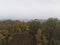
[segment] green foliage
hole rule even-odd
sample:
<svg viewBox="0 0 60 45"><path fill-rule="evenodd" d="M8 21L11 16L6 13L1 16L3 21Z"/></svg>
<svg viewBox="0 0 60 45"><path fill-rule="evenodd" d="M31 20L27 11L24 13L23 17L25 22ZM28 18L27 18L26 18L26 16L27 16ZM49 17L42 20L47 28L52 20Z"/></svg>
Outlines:
<svg viewBox="0 0 60 45"><path fill-rule="evenodd" d="M49 19L42 22L39 20L38 19L32 20L28 22L21 21L17 20L16 21L14 20L8 20L0 21L0 45L60 45L60 20L59 20L55 18L49 18Z"/></svg>

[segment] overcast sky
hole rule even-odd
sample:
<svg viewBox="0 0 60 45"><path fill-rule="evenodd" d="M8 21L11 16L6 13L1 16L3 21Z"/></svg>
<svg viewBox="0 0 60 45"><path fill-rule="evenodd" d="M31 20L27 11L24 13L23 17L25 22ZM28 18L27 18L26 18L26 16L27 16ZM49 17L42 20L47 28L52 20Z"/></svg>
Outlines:
<svg viewBox="0 0 60 45"><path fill-rule="evenodd" d="M58 18L60 19L60 0L0 0L0 19L46 19L51 17Z"/></svg>

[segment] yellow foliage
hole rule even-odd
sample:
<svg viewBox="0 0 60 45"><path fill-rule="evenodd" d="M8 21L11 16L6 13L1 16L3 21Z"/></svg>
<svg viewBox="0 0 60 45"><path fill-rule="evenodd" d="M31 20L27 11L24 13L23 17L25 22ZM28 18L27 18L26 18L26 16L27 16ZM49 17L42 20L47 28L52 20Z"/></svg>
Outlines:
<svg viewBox="0 0 60 45"><path fill-rule="evenodd" d="M0 40L5 38L5 36L3 36L0 32Z"/></svg>

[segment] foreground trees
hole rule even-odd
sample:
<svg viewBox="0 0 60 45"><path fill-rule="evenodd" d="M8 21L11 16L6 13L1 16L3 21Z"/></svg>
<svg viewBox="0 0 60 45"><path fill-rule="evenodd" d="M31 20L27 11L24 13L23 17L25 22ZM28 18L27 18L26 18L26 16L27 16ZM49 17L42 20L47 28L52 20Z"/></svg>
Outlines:
<svg viewBox="0 0 60 45"><path fill-rule="evenodd" d="M47 20L41 20L43 21L36 19L37 20L32 20L28 22L21 21L15 20L17 21L11 20L0 21L0 45L60 45L60 20L59 20L55 18L50 18Z"/></svg>

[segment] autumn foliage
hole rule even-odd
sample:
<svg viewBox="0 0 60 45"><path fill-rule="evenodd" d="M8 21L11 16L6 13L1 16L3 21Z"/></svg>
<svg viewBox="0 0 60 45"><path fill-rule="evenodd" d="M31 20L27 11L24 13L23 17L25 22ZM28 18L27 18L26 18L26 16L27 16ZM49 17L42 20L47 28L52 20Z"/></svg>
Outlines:
<svg viewBox="0 0 60 45"><path fill-rule="evenodd" d="M60 45L60 20L59 20L55 18L50 18L47 20L42 21L37 19L26 22L17 20L8 20L0 21L0 45Z"/></svg>

